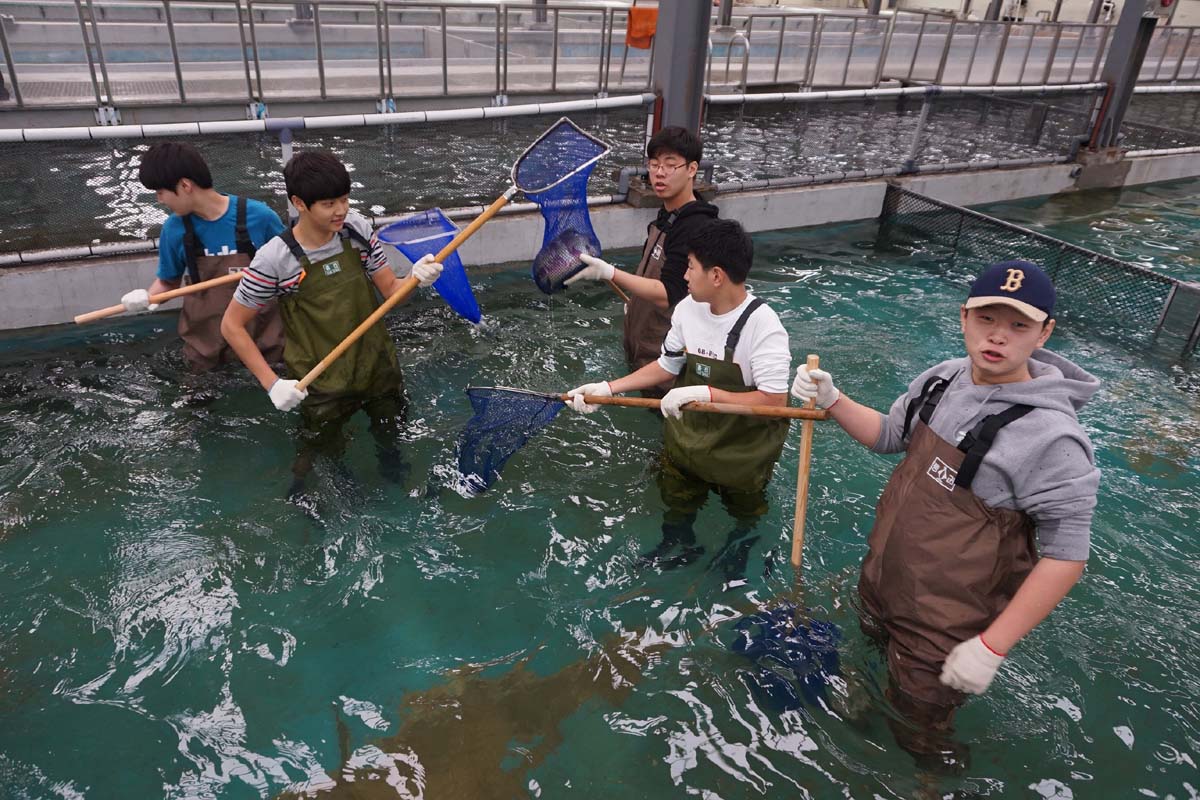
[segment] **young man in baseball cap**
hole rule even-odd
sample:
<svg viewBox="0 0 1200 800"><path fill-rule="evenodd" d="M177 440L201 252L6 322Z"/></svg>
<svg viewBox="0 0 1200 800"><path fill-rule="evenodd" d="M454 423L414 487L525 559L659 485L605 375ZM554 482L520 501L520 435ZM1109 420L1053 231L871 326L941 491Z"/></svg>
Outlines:
<svg viewBox="0 0 1200 800"><path fill-rule="evenodd" d="M1048 615L1077 582L1088 559L1091 521L1100 477L1089 439L1075 416L1100 386L1097 379L1066 359L1042 348L1054 329L1055 289L1049 277L1035 264L1013 260L988 267L976 279L960 312L966 357L943 362L919 375L884 414L858 404L836 388L829 372L799 367L790 393L799 400L815 399L853 438L878 453L905 453L880 497L859 584L864 629L885 643L890 678L889 699L909 718L937 734L947 734L955 709L971 694L984 693L1012 648ZM938 751L945 752L945 740L935 735Z"/></svg>

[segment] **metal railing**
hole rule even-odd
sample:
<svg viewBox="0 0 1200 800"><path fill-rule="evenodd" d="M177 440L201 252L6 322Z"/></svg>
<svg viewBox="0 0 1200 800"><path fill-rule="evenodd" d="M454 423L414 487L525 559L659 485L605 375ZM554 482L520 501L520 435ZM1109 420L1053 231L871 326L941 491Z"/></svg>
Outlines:
<svg viewBox="0 0 1200 800"><path fill-rule="evenodd" d="M112 112L97 118L103 124L119 121L113 107L174 103L247 102L251 116L265 113L264 103L287 100L375 99L380 111L392 110L397 97L491 96L497 106L516 93L563 93L605 96L614 88L638 91L650 87L655 50L632 51L618 38L627 24L627 9L589 4L475 3L432 0L319 0L304 4L312 15L298 15L290 0L153 0L116 3L105 0L49 1L44 21L14 15L0 27L0 47L13 107L93 105ZM980 85L1037 85L1096 81L1111 39L1111 24L973 21L927 12L898 11L892 16L776 11L735 17L732 32L715 27L706 75L709 92L790 85L799 88L874 87L887 78L909 83ZM1200 37L1194 28L1168 27L1156 31L1141 73L1143 83L1200 79ZM26 6L0 0L0 15ZM139 13L151 24L133 22ZM546 21L532 23L540 10Z"/></svg>

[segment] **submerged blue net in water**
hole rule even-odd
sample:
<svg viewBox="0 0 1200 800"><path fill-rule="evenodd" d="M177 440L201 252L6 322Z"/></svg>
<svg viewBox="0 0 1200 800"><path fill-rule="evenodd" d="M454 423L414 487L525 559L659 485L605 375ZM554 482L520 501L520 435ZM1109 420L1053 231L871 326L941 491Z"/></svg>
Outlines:
<svg viewBox="0 0 1200 800"><path fill-rule="evenodd" d="M841 629L829 622L812 619L799 619L794 605L786 604L769 610L765 610L742 619L734 626L739 636L730 644L730 649L750 659L755 664L755 679L750 689L765 704L779 711L798 710L806 704L825 705L825 690L831 676L839 676L840 668L837 646L841 638Z"/></svg>
<svg viewBox="0 0 1200 800"><path fill-rule="evenodd" d="M556 396L496 387L468 387L467 392L474 414L458 438L458 468L467 491L477 494L487 490L497 478L509 458L533 436L553 420L566 405Z"/></svg>
<svg viewBox="0 0 1200 800"><path fill-rule="evenodd" d="M587 204L587 184L595 165L608 151L608 145L563 118L522 156L514 168L514 181L528 199L538 204L545 221L545 227L542 246L532 265L532 275L539 289L548 294L561 291L564 281L582 269L581 254L600 256L601 248L591 222Z"/></svg>
<svg viewBox="0 0 1200 800"><path fill-rule="evenodd" d="M458 234L458 228L441 210L436 208L405 217L382 228L376 234L380 241L395 247L413 263L429 253L435 255ZM481 313L457 251L444 259L442 276L433 284L436 290L457 313L477 325L481 319Z"/></svg>

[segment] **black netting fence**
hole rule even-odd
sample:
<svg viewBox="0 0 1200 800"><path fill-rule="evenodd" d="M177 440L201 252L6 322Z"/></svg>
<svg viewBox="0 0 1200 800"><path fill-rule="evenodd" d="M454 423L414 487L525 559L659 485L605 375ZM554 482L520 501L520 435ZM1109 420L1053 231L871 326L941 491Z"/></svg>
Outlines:
<svg viewBox="0 0 1200 800"><path fill-rule="evenodd" d="M1195 317L1179 306L1168 315L1169 301L1181 298L1188 286L1160 274L970 210L942 202L896 186L889 186L881 216L880 242L886 247L898 249L956 282L967 286L984 264L1019 258L1043 266L1058 288L1057 318L1125 339L1149 343L1164 329L1187 339L1195 326Z"/></svg>
<svg viewBox="0 0 1200 800"><path fill-rule="evenodd" d="M1150 150L1200 146L1200 93L1173 93L1169 94L1134 94L1121 129L1123 136L1121 147L1126 150Z"/></svg>

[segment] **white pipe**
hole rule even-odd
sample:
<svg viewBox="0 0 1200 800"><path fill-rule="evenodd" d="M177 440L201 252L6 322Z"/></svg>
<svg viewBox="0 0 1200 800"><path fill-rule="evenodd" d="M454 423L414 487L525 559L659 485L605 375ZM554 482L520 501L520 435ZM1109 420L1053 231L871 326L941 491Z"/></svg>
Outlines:
<svg viewBox="0 0 1200 800"><path fill-rule="evenodd" d="M943 96L988 95L998 96L1013 95L1080 93L1105 89L1108 84L1098 82L1082 84L1024 86L924 86L901 88L755 94L706 95L705 99L711 105L733 105L790 102L802 103L843 100L911 96Z"/></svg>
<svg viewBox="0 0 1200 800"><path fill-rule="evenodd" d="M1200 92L1200 85L1173 85L1169 86L1137 86L1133 89L1135 94L1166 94L1195 93Z"/></svg>
<svg viewBox="0 0 1200 800"><path fill-rule="evenodd" d="M1124 158L1152 157L1156 156L1193 154L1200 153L1200 147L1184 147L1182 148L1170 148L1135 151L1129 151L1124 154Z"/></svg>
<svg viewBox="0 0 1200 800"><path fill-rule="evenodd" d="M653 101L653 94L639 94L596 99L527 104L505 107L481 107L375 114L330 115L279 120L232 120L161 124L0 129L0 143L13 142L59 141L117 138L144 138L162 136L188 136L215 133L261 132L286 127L318 129L472 120L499 117L529 116L643 106Z"/></svg>

